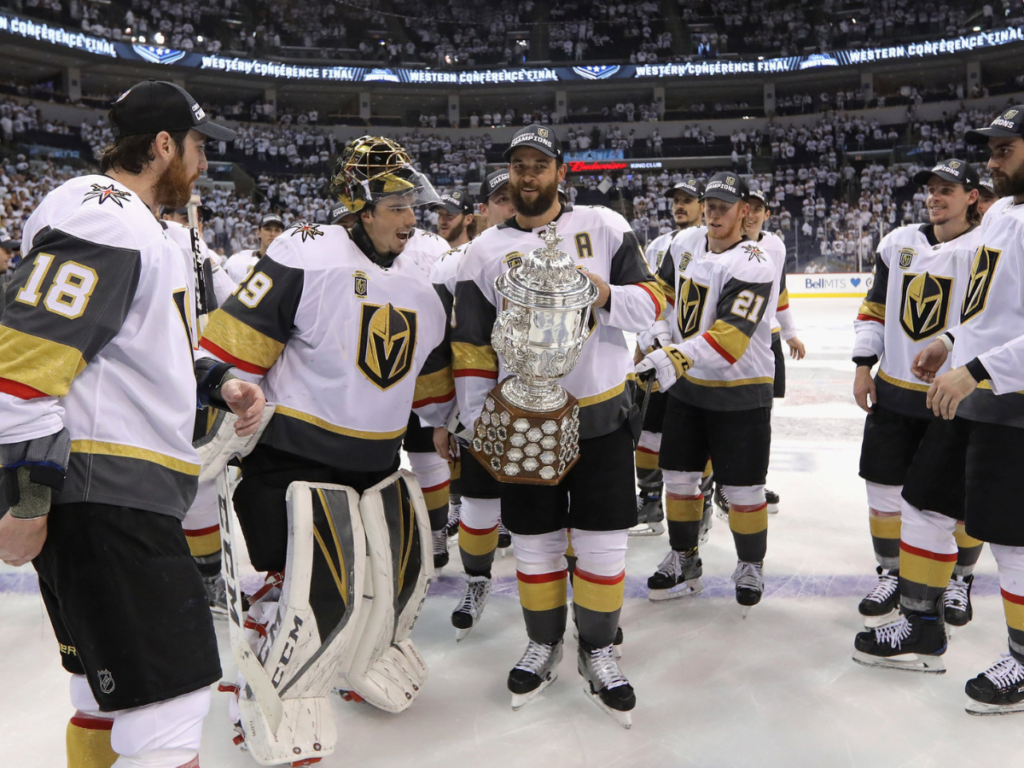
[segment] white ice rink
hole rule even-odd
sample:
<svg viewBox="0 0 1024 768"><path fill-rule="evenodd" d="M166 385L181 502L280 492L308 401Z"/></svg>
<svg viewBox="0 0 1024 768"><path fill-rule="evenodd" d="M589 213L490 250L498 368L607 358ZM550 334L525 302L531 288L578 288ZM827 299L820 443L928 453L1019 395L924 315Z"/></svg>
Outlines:
<svg viewBox="0 0 1024 768"><path fill-rule="evenodd" d="M654 604L646 600L646 581L668 549L667 537L629 540L622 667L639 699L630 731L623 730L584 697L570 632L559 678L537 701L513 713L505 678L526 645L511 556L495 561L495 590L479 627L458 645L448 618L461 591L457 548L452 544L452 562L433 586L413 636L430 667L430 680L412 709L396 717L363 705L334 700L340 738L337 752L321 766L400 767L576 768L708 766L859 766L872 767L1020 766L1024 716L977 718L964 713L964 682L990 666L1006 648L1006 629L991 556L986 549L976 571L973 622L953 637L945 657L948 673L938 676L865 668L851 662L854 634L861 629L856 604L873 585L874 569L863 484L856 474L863 417L852 399L852 323L859 301L852 299L796 299L792 308L808 358L787 366L788 396L776 409L769 487L781 494L781 513L770 518L765 599L742 621L729 578L736 560L728 525L716 519L709 543L702 548L706 591L695 599ZM31 570L0 567L0 768L56 768L64 765L64 733L71 709L56 646ZM254 766L255 762L231 743L226 694L215 693L201 754L203 768ZM223 622L218 623L226 679L234 679Z"/></svg>

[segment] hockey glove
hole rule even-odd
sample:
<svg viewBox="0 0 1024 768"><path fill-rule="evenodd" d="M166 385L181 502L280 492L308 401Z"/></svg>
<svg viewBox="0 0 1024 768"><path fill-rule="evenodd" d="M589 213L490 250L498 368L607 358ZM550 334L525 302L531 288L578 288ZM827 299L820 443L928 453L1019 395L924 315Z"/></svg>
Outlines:
<svg viewBox="0 0 1024 768"><path fill-rule="evenodd" d="M62 490L69 460L71 440L66 428L57 433L44 437L12 444L0 444L0 464L2 468L0 502L0 516L9 511L12 517L23 519L33 519L49 514L52 492Z"/></svg>
<svg viewBox="0 0 1024 768"><path fill-rule="evenodd" d="M664 348L654 351L637 364L635 369L638 376L646 371L655 370L660 391L665 392L692 366L692 361L675 346L670 345Z"/></svg>
<svg viewBox="0 0 1024 768"><path fill-rule="evenodd" d="M650 354L654 349L668 347L672 342L671 326L669 321L663 319L655 322L650 330L642 332L637 337L638 344L645 354Z"/></svg>

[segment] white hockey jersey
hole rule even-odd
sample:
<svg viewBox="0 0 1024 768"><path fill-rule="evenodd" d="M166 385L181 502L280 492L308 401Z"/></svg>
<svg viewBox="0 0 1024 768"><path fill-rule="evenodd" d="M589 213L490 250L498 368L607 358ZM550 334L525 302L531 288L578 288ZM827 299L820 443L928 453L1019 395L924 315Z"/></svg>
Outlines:
<svg viewBox="0 0 1024 768"><path fill-rule="evenodd" d="M243 281L255 265L259 259L259 252L251 250L241 250L231 255L227 260L224 266L225 271L228 277L237 285Z"/></svg>
<svg viewBox="0 0 1024 768"><path fill-rule="evenodd" d="M1008 197L996 201L987 212L978 230L978 247L970 264L960 308L959 325L950 332L954 339L951 362L954 368L962 366L977 358L988 372L990 378L980 383L978 388L959 405L956 415L967 419L1024 428L1024 334L1024 263L1024 204L1016 204Z"/></svg>
<svg viewBox="0 0 1024 768"><path fill-rule="evenodd" d="M70 180L48 195L28 220L24 232L27 255L14 277L0 331L0 442L17 442L53 434L66 426L71 436L71 456L63 491L54 495L53 504L87 501L147 510L183 518L195 495L200 462L191 444L197 404L193 354L194 304L187 299L195 279L177 247L137 195L106 176L90 175Z"/></svg>
<svg viewBox="0 0 1024 768"><path fill-rule="evenodd" d="M450 245L437 234L416 228L413 232L403 251L407 260L411 260L418 265L423 272L429 276L433 266L440 257L451 249Z"/></svg>
<svg viewBox="0 0 1024 768"><path fill-rule="evenodd" d="M860 365L879 363L875 378L878 404L885 409L911 417L930 419L934 414L926 405L926 396L929 386L911 373L910 366L917 354L957 321L957 309L962 301L968 271L979 243L977 227L946 243L935 241L932 225L914 224L897 228L883 237L877 249L872 286L862 304L855 322L856 338L853 360ZM949 370L949 360L938 373Z"/></svg>
<svg viewBox="0 0 1024 768"><path fill-rule="evenodd" d="M592 327L577 366L559 383L580 402L580 438L585 439L607 434L618 428L628 416L633 394L633 364L623 331L639 332L650 327L663 310L665 298L649 270L636 237L623 217L607 208L584 206L564 206L556 220L558 235L564 239L559 247L573 258L579 267L601 276L612 287L609 303L592 314ZM539 236L547 229L521 230L512 220L486 230L466 247L460 260L451 324L456 388L462 424L472 424L481 411L488 392L507 374L491 345L491 334L500 300L493 283L500 274L517 265L524 254L544 245Z"/></svg>
<svg viewBox="0 0 1024 768"><path fill-rule="evenodd" d="M680 230L674 230L657 237L649 243L645 251L645 258L652 273L656 274L661 265L664 256L668 253L669 247L674 237L678 234L680 234Z"/></svg>
<svg viewBox="0 0 1024 768"><path fill-rule="evenodd" d="M778 299L770 309L771 313L769 321L773 336L778 333L784 341L796 337L796 331L789 304L789 297L786 282L786 248L784 243L777 235L761 231L758 237L758 244L769 254L776 266L778 278Z"/></svg>
<svg viewBox="0 0 1024 768"><path fill-rule="evenodd" d="M396 455L412 409L428 424L443 425L454 402L454 386L442 343L445 331L445 316L441 301L419 267L403 253L386 269L367 257L341 226L300 224L277 238L246 280L220 310L212 314L201 343L208 352L259 377L268 401L278 406L261 440L275 448L327 465L358 471L378 471L390 466Z"/></svg>
<svg viewBox="0 0 1024 768"><path fill-rule="evenodd" d="M233 292L237 285L220 265L218 259L212 258L207 244L200 239L199 246L204 265L209 264L206 273L208 289L212 288L215 300L212 308L221 305ZM180 249L186 261L186 270L194 270L194 256L192 250L191 230L187 227L172 221L160 221L167 235ZM195 303L194 289L190 289L189 294L190 301Z"/></svg>
<svg viewBox="0 0 1024 768"><path fill-rule="evenodd" d="M675 345L689 361L689 366L668 393L692 405L710 410L731 411L770 406L773 397L774 355L771 349L771 310L778 302L779 280L777 263L761 244L745 238L721 254L709 250L706 227L696 227L686 231L674 239L658 276L660 283L674 286L674 338L682 339Z"/></svg>

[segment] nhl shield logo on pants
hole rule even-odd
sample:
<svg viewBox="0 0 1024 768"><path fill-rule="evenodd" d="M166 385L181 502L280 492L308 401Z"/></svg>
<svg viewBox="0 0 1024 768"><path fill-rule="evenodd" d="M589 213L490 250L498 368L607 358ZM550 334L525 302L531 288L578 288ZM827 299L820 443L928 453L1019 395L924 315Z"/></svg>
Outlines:
<svg viewBox="0 0 1024 768"><path fill-rule="evenodd" d="M97 673L101 692L105 694L109 694L113 692L115 688L115 683L112 675L110 671L105 669L101 669Z"/></svg>

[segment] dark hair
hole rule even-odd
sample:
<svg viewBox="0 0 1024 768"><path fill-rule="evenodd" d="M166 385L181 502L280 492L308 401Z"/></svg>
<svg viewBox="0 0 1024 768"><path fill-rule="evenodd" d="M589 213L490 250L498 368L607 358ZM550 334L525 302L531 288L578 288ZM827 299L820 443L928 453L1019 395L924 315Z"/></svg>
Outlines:
<svg viewBox="0 0 1024 768"><path fill-rule="evenodd" d="M467 220L465 224L466 232L470 240L475 239L478 233L478 227L477 216L474 212L467 214Z"/></svg>
<svg viewBox="0 0 1024 768"><path fill-rule="evenodd" d="M100 169L101 173L117 169L134 174L140 174L147 165L155 159L152 146L158 134L146 134L144 135L122 136L117 137L112 145L105 148L100 159ZM180 153L184 155L184 142L189 130L169 132Z"/></svg>
<svg viewBox="0 0 1024 768"><path fill-rule="evenodd" d="M969 224L974 225L980 224L982 217L979 211L980 192L979 194L979 199L969 205L966 214L967 220Z"/></svg>

